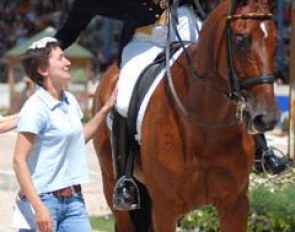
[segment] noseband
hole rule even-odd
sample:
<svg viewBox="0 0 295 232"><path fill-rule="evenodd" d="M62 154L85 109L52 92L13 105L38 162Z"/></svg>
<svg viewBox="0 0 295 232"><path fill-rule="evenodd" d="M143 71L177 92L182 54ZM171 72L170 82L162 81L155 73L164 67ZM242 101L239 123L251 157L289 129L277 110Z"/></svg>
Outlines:
<svg viewBox="0 0 295 232"><path fill-rule="evenodd" d="M275 79L273 75L269 74L264 74L257 76L249 77L249 79L239 81L235 72L234 64L232 43L233 33L231 27L231 22L238 19L243 20L269 20L273 19L273 14L269 13L261 14L263 13L251 13L244 15L245 14L235 15L234 13L236 9L236 4L237 6L236 0L232 0L228 11L226 27L225 32L226 30L227 46L227 69L229 81L230 83L231 91L229 95L233 100L240 103L243 101L243 97L241 95L241 90L246 89L250 89L256 85L267 84L273 84Z"/></svg>

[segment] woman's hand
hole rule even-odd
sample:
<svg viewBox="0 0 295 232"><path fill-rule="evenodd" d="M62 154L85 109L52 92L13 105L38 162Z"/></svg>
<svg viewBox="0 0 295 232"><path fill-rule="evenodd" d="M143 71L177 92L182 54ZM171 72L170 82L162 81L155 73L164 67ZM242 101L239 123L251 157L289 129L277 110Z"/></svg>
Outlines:
<svg viewBox="0 0 295 232"><path fill-rule="evenodd" d="M93 118L84 125L84 134L86 144L92 137L101 124L105 118L107 114L113 106L116 100L118 91L117 85L113 91L110 97L106 102L104 106L95 114Z"/></svg>
<svg viewBox="0 0 295 232"><path fill-rule="evenodd" d="M116 85L110 97L107 101L103 107L103 110L107 112L112 108L116 101L118 93L118 89L117 85Z"/></svg>
<svg viewBox="0 0 295 232"><path fill-rule="evenodd" d="M35 211L35 218L37 226L40 231L41 232L53 232L53 221L50 212L47 207L43 204L40 208Z"/></svg>

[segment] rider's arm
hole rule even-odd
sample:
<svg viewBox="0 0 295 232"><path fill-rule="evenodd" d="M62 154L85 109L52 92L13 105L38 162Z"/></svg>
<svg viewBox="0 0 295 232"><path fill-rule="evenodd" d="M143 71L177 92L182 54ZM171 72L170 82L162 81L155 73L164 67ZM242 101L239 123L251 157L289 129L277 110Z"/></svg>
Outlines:
<svg viewBox="0 0 295 232"><path fill-rule="evenodd" d="M62 28L57 32L55 36L58 40L62 49L65 49L75 42L81 31L83 31L91 20L96 14L96 9L90 4L93 0L76 0L73 4L72 8L66 21Z"/></svg>
<svg viewBox="0 0 295 232"><path fill-rule="evenodd" d="M80 33L80 32L84 30L92 18L97 15L104 16L114 19L126 21L135 26L143 26L151 24L157 20L157 15L161 14L163 10L156 4L150 4L149 1L143 2L148 4L144 4L140 1L128 0L106 0L108 1L100 0L75 0L71 9L68 17L63 27L57 32L55 36L59 41L62 49L65 49L71 45L76 40Z"/></svg>

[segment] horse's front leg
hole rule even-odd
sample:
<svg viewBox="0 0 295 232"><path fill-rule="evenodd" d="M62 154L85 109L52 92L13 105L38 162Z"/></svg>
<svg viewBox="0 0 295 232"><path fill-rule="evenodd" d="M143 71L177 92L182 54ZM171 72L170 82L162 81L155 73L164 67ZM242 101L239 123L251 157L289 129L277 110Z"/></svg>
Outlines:
<svg viewBox="0 0 295 232"><path fill-rule="evenodd" d="M223 199L219 201L217 205L216 205L219 216L220 226L221 232L246 232L247 230L247 223L249 215L249 200L246 191L245 192L240 194L239 196L227 199Z"/></svg>
<svg viewBox="0 0 295 232"><path fill-rule="evenodd" d="M169 207L169 204L162 204L158 202L154 202L153 206L152 215L153 221L153 225L155 232L175 232L176 230L178 218L176 214L174 213L173 209L173 205L171 204L170 203L171 207Z"/></svg>

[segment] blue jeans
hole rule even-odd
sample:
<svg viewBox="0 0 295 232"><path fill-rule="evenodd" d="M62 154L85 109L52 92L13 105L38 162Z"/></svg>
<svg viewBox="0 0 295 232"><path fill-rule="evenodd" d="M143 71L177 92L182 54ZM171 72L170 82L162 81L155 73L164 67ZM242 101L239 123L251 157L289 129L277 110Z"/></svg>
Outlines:
<svg viewBox="0 0 295 232"><path fill-rule="evenodd" d="M85 202L82 193L76 193L71 196L67 198L55 196L51 193L47 193L45 194L41 194L40 197L43 202L48 208L51 214L53 220L54 226L53 232L92 232L91 227L88 215L86 211ZM19 232L37 232L34 230L19 230Z"/></svg>

